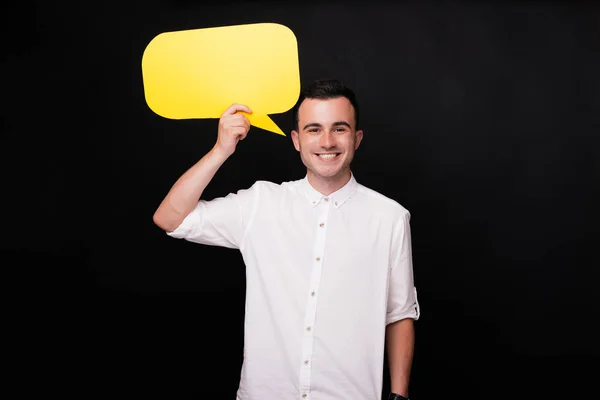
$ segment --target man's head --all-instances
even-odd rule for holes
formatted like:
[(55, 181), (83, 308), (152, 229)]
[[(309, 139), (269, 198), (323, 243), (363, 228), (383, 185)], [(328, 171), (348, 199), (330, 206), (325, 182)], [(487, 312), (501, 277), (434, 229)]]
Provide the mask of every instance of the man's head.
[(296, 150), (300, 152), (301, 158), (306, 167), (309, 178), (314, 182), (319, 181), (334, 185), (338, 182), (346, 182), (350, 175), (350, 164), (354, 157), (354, 153), (362, 140), (363, 132), (357, 129), (359, 118), (359, 108), (354, 92), (340, 81), (334, 80), (318, 80), (303, 90), (295, 108), (295, 128), (292, 132), (292, 138)]

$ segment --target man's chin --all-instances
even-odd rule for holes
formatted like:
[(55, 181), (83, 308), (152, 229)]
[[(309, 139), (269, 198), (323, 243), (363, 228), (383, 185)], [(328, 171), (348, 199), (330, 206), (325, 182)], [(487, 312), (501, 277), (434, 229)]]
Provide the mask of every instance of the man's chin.
[(341, 170), (339, 168), (331, 169), (325, 169), (315, 168), (317, 169), (313, 170), (314, 174), (321, 178), (329, 180), (333, 180), (340, 177), (342, 174), (341, 175)]

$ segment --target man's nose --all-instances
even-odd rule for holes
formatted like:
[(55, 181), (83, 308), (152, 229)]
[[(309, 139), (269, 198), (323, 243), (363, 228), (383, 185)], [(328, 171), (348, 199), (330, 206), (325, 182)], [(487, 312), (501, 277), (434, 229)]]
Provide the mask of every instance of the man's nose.
[(334, 138), (331, 132), (327, 131), (325, 131), (321, 137), (320, 144), (321, 146), (325, 148), (329, 148), (334, 146), (335, 142)]

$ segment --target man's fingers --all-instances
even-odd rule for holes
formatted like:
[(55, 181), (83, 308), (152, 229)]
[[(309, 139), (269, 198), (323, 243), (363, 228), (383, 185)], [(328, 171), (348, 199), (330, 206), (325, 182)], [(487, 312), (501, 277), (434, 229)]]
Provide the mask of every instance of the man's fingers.
[(236, 114), (232, 115), (229, 115), (225, 116), (222, 120), (223, 123), (226, 124), (231, 127), (245, 127), (249, 129), (250, 125), (250, 123), (248, 119), (245, 115), (241, 114)]
[(248, 113), (252, 113), (252, 110), (248, 107), (242, 104), (239, 104), (235, 103), (230, 106), (223, 112), (222, 116), (231, 115), (241, 111), (244, 112)]
[(239, 138), (240, 140), (246, 137), (248, 130), (242, 127), (238, 127), (231, 130), (231, 133)]

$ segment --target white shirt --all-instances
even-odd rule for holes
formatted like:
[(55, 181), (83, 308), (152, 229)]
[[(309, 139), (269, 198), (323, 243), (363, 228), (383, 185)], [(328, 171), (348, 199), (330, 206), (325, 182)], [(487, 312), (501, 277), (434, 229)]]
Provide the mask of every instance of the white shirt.
[(310, 185), (307, 178), (279, 184), (259, 180), (251, 187), (211, 201), (202, 200), (170, 236), (202, 244), (240, 249), (246, 268), (246, 293), (244, 358), (236, 400), (335, 400), (346, 399), (377, 400), (381, 398), (386, 324), (405, 318), (418, 319), (420, 312), (413, 277), (409, 212), (397, 202), (359, 184), (353, 176), (346, 185), (328, 196), (323, 196)]

